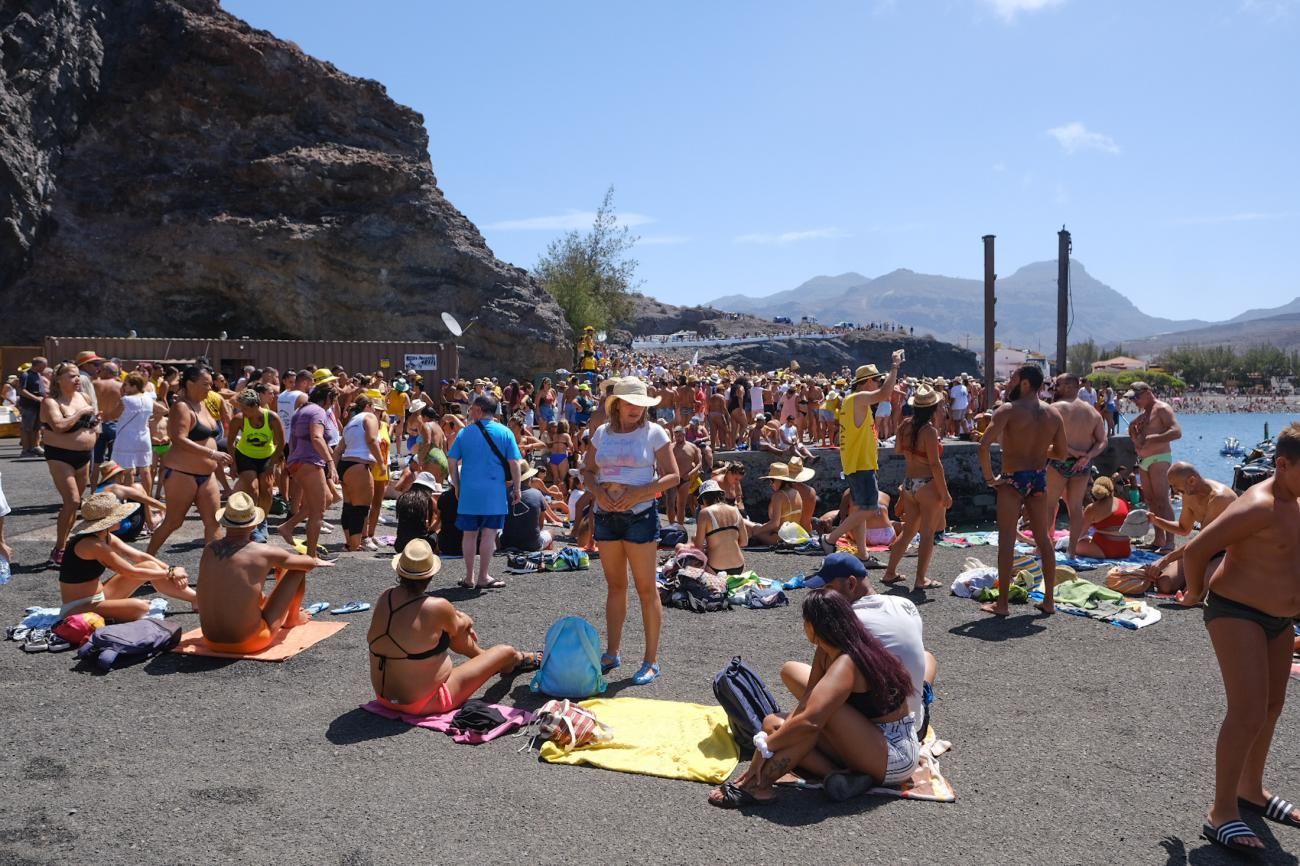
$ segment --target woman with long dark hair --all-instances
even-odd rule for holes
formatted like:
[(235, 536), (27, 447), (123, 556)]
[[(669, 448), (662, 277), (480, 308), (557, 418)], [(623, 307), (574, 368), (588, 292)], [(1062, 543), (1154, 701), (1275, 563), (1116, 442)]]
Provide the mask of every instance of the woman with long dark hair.
[(887, 585), (903, 582), (897, 571), (915, 533), (921, 532), (914, 589), (921, 590), (939, 587), (939, 582), (928, 579), (927, 575), (935, 544), (935, 533), (945, 528), (947, 509), (953, 505), (942, 462), (943, 445), (933, 418), (941, 408), (943, 397), (934, 389), (922, 383), (908, 400), (913, 413), (900, 422), (894, 448), (906, 458), (905, 479), (901, 490), (902, 500), (903, 530), (892, 543), (889, 562), (881, 581)]
[(204, 527), (205, 543), (210, 543), (218, 537), (220, 529), (217, 517), (221, 496), (221, 483), (214, 477), (234, 462), (230, 454), (217, 448), (217, 438), (221, 431), (219, 419), (213, 416), (205, 401), (214, 383), (209, 369), (195, 364), (188, 367), (181, 373), (177, 387), (177, 398), (168, 413), (167, 432), (171, 446), (162, 458), (162, 479), (166, 509), (163, 521), (151, 538), (147, 549), (150, 556), (155, 555), (170, 535), (182, 525), (191, 506), (196, 506)]
[(710, 794), (709, 803), (726, 809), (772, 801), (775, 797), (774, 783), (784, 775), (797, 769), (822, 778), (826, 794), (836, 801), (858, 796), (878, 784), (895, 785), (910, 777), (920, 757), (914, 717), (906, 701), (914, 686), (904, 664), (861, 624), (848, 601), (832, 589), (811, 591), (803, 605), (804, 632), (816, 649), (807, 686), (794, 711), (783, 717), (775, 713), (764, 718), (763, 730), (753, 737), (754, 757), (746, 772), (735, 782), (722, 785)]

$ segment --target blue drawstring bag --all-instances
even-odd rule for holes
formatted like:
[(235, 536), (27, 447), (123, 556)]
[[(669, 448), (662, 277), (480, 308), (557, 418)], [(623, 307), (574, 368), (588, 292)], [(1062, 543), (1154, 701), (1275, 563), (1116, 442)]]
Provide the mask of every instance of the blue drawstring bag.
[(530, 683), (530, 691), (543, 693), (558, 698), (581, 699), (604, 693), (608, 687), (600, 665), (600, 639), (595, 627), (580, 616), (565, 616), (554, 622), (547, 632), (544, 644), (543, 661)]

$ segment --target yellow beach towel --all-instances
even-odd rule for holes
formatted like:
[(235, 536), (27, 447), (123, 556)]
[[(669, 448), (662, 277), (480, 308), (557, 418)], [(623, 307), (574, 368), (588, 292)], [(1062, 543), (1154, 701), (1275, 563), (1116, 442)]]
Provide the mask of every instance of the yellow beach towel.
[(613, 740), (566, 752), (548, 741), (540, 749), (541, 758), (550, 763), (575, 765), (583, 764), (617, 771), (716, 784), (726, 781), (739, 762), (738, 749), (730, 732), (726, 712), (719, 707), (679, 702), (636, 698), (598, 698), (581, 702), (581, 706), (592, 711), (600, 721), (613, 729)]

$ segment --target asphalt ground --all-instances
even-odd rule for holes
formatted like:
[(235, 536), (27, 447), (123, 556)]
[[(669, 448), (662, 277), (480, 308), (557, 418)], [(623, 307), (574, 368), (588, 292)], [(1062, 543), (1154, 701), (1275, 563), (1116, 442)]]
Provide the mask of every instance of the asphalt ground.
[[(474, 748), (358, 710), (369, 698), (365, 634), (368, 614), (285, 664), (168, 655), (102, 676), (69, 655), (23, 654), (13, 642), (0, 647), (0, 781), (0, 864), (368, 864), (514, 862), (672, 863), (1203, 864), (1235, 862), (1198, 837), (1211, 795), (1213, 745), (1223, 708), (1222, 686), (1199, 612), (1167, 607), (1163, 622), (1137, 633), (1061, 614), (1047, 620), (1022, 607), (1004, 622), (983, 616), (975, 604), (934, 589), (919, 603), (928, 647), (940, 662), (933, 723), (954, 748), (940, 762), (958, 797), (953, 805), (874, 798), (834, 805), (815, 792), (784, 791), (776, 804), (735, 813), (709, 807), (706, 785), (541, 763), (511, 737)], [(783, 661), (812, 657), (800, 627), (798, 590), (789, 609), (703, 614), (666, 610), (660, 681), (641, 689), (628, 684), (640, 649), (640, 619), (633, 601), (621, 670), (609, 693), (712, 704), (711, 677), (739, 652), (786, 701), (777, 673)], [(454, 587), (462, 566), (451, 560), (434, 587), (473, 616), (483, 640), (539, 649), (548, 624), (564, 614), (582, 614), (603, 631), (604, 584), (596, 562), (591, 572), (514, 576), (506, 589), (474, 594)], [(57, 499), (42, 460), (16, 459), (16, 442), (0, 442), (1, 481), (13, 510), (4, 528), (18, 561), (12, 583), (0, 588), (0, 621), (16, 624), (27, 605), (57, 605), (56, 571), (42, 564), (53, 540)], [(386, 556), (346, 554), (338, 566), (310, 579), (307, 600), (373, 600), (393, 580)], [(1278, 794), (1300, 798), (1296, 713), (1288, 707), (1279, 724), (1267, 781)], [(1251, 818), (1276, 863), (1295, 863), (1300, 833)], [(816, 569), (819, 558), (758, 553), (749, 561), (762, 575), (782, 577)], [(164, 560), (198, 571), (198, 521), (193, 518), (162, 552)], [(993, 548), (938, 551), (932, 576), (950, 580), (969, 554), (993, 562)], [(539, 703), (523, 678), (491, 684), (488, 697), (532, 708)], [(173, 602), (174, 617), (188, 630), (198, 619)]]

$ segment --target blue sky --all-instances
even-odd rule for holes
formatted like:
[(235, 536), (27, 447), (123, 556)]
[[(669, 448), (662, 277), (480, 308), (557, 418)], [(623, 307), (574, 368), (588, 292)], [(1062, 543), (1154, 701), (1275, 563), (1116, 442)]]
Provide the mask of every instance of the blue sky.
[(897, 268), (975, 278), (982, 274), (981, 234), (997, 234), (999, 273), (1054, 256), (1061, 223), (1072, 229), (1076, 257), (1095, 275), (1155, 315), (1217, 319), (1300, 296), (1296, 237), (1300, 230), (1299, 0), (860, 0), (856, 2), (460, 2), (301, 0), (225, 0), (223, 7), (353, 74), (382, 80), (393, 98), (425, 114), (434, 169), (445, 194), (480, 227), (497, 256), (526, 268), (563, 228), (583, 226), (611, 183), (619, 212), (643, 239), (637, 250), (644, 291), (669, 302), (693, 303), (736, 292), (761, 295), (794, 287), (811, 276), (855, 270), (872, 277)]

